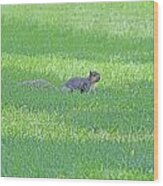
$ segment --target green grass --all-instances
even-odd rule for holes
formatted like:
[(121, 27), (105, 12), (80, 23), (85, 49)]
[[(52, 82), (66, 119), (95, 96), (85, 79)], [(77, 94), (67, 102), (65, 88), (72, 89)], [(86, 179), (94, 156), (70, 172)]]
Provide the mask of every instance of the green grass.
[[(153, 2), (139, 2), (135, 3), (106, 3), (74, 4), (24, 5), (2, 6), (2, 124), (2, 176), (31, 177), (112, 179), (153, 180), (154, 167), (153, 156), (153, 52)], [(59, 87), (69, 78), (73, 76), (84, 76), (88, 74), (90, 69), (100, 72), (102, 79), (98, 84), (96, 93), (82, 94), (78, 92), (70, 94), (60, 92)], [(39, 90), (16, 86), (19, 81), (44, 78), (56, 86), (56, 90)]]

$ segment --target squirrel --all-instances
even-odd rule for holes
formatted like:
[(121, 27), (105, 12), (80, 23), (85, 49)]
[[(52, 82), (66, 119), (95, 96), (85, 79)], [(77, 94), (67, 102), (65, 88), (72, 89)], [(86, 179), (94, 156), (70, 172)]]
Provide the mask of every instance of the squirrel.
[[(65, 91), (72, 92), (75, 90), (79, 90), (81, 93), (91, 91), (95, 89), (95, 85), (100, 79), (100, 74), (98, 72), (94, 71), (90, 71), (89, 76), (84, 78), (85, 77), (75, 77), (70, 79), (61, 87), (61, 91)], [(55, 88), (49, 81), (42, 79), (37, 79), (35, 80), (29, 80), (21, 82), (18, 83), (18, 85), (24, 86), (32, 88), (39, 88), (43, 89), (48, 88)]]
[(89, 76), (85, 78), (83, 77), (75, 77), (68, 80), (62, 87), (62, 91), (68, 91), (73, 92), (75, 90), (79, 90), (81, 93), (90, 91), (95, 89), (95, 85), (99, 80), (100, 82), (100, 74), (98, 72), (94, 71), (90, 71)]

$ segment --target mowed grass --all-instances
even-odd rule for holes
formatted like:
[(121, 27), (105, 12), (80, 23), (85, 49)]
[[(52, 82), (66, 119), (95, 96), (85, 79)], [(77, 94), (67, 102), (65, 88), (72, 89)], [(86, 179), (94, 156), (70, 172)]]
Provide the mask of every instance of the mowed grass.
[[(2, 124), (2, 176), (31, 177), (64, 178), (116, 179), (149, 180), (153, 180), (154, 167), (153, 156), (153, 52), (153, 2), (135, 2), (133, 3), (107, 3), (27, 5), (2, 6)], [(72, 76), (86, 76), (90, 70), (95, 70), (101, 73), (101, 81), (98, 83), (96, 93), (81, 94), (75, 91), (73, 94), (63, 93), (59, 90), (62, 84)], [(19, 81), (44, 78), (55, 85), (56, 89), (33, 89), (17, 86)]]

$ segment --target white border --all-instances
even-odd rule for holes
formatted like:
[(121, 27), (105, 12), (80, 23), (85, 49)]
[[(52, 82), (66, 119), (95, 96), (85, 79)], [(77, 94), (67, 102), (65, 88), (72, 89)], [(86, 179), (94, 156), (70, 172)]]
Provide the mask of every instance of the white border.
[[(47, 186), (56, 186), (60, 185), (67, 186), (77, 186), (75, 185), (84, 186), (91, 186), (89, 185), (98, 186), (96, 185), (101, 186), (99, 185), (106, 186), (110, 185), (113, 186), (130, 186), (131, 184), (137, 186), (146, 186), (155, 185), (162, 186), (163, 184), (163, 160), (162, 162), (163, 154), (163, 150), (162, 146), (163, 140), (163, 114), (160, 113), (163, 112), (163, 98), (160, 96), (163, 95), (163, 85), (162, 87), (163, 81), (163, 51), (162, 53), (163, 47), (163, 39), (162, 35), (163, 31), (163, 0), (156, 0), (159, 4), (159, 178), (157, 181), (153, 182), (131, 181), (122, 181), (100, 180), (71, 180), (49, 179), (42, 179), (10, 178), (0, 178), (0, 185), (5, 186), (27, 186), (31, 185), (40, 186), (46, 185)], [(46, 0), (15, 0), (1, 0), (0, 4), (8, 4), (37, 3), (53, 3), (58, 2), (56, 3), (69, 2), (94, 2), (109, 1), (107, 2), (114, 1), (127, 1), (125, 0), (87, 0), (89, 1), (83, 0)]]

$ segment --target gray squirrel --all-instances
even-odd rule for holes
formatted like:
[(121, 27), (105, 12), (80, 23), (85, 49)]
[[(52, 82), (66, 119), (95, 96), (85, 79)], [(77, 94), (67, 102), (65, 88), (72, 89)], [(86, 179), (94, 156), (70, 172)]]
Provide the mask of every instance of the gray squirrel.
[(93, 90), (94, 90), (95, 86), (95, 85), (100, 79), (100, 74), (98, 72), (94, 71), (90, 71), (89, 76), (84, 78), (85, 77), (75, 77), (68, 80), (62, 87), (62, 91), (68, 91), (73, 92), (75, 90), (79, 90), (81, 93), (86, 92)]
[[(91, 91), (95, 89), (95, 85), (99, 80), (100, 82), (100, 74), (98, 72), (94, 71), (90, 71), (90, 72), (88, 77), (75, 77), (70, 79), (61, 87), (61, 91), (65, 91), (72, 92), (76, 90), (78, 90), (82, 93)], [(38, 88), (45, 89), (50, 87), (51, 88), (55, 88), (49, 81), (42, 79), (38, 79), (34, 80), (28, 80), (21, 82), (18, 83), (18, 85), (24, 86), (32, 88)]]

